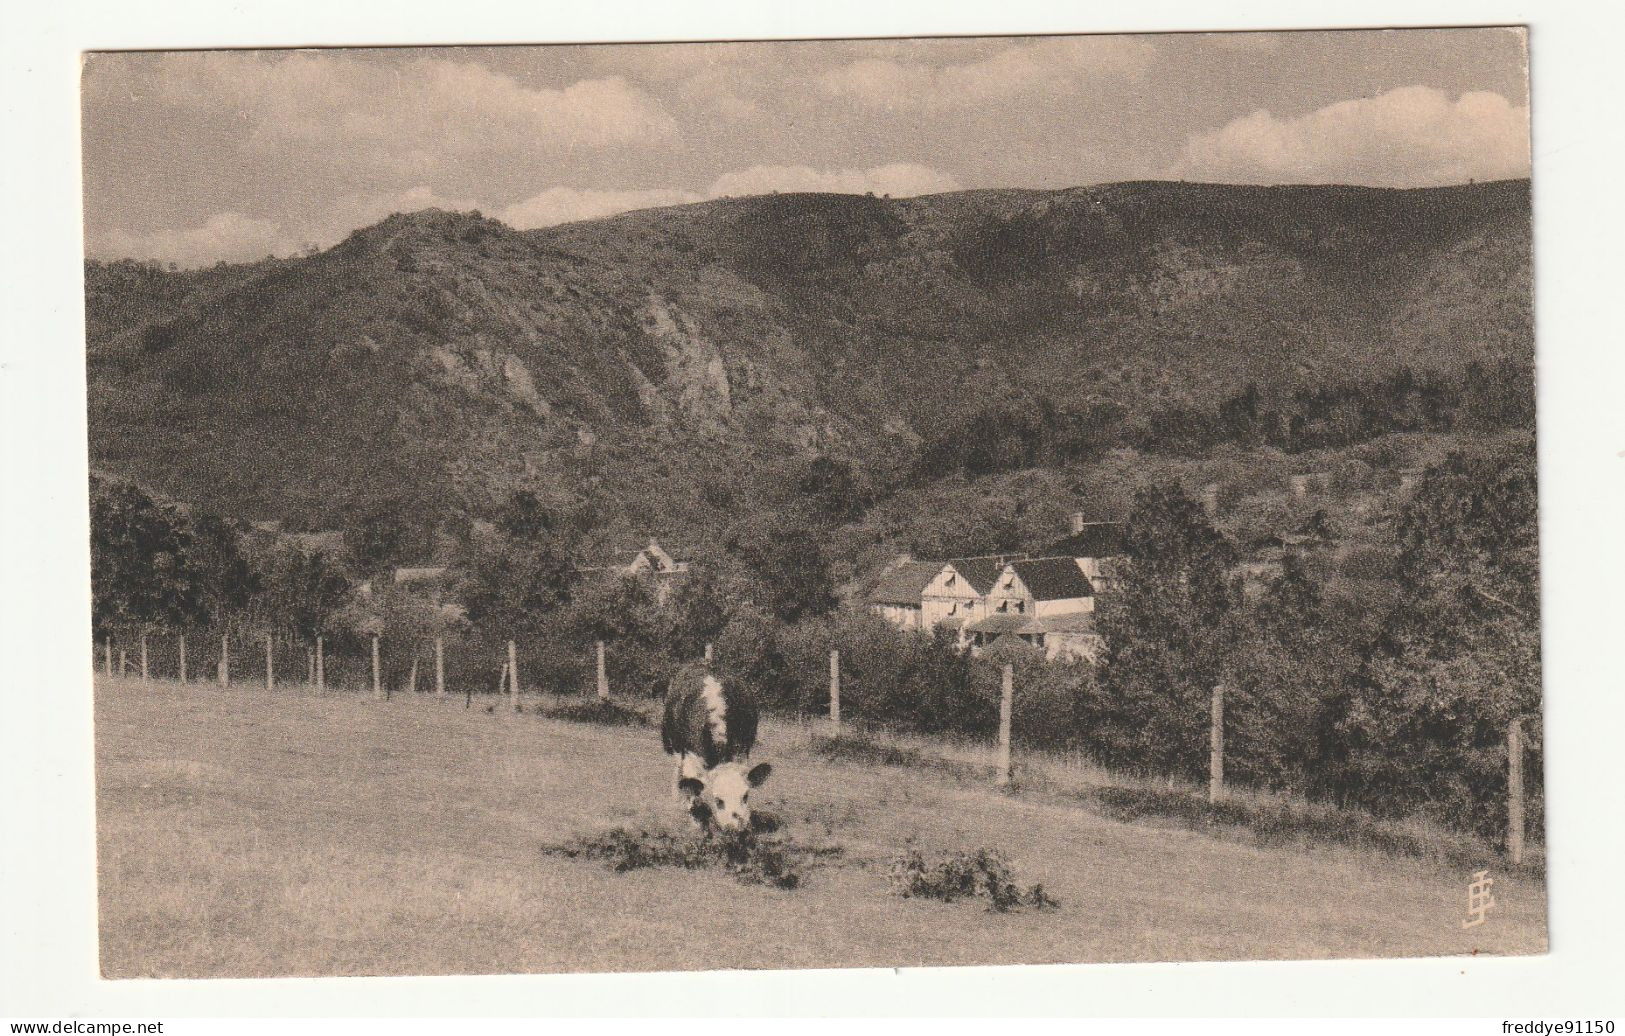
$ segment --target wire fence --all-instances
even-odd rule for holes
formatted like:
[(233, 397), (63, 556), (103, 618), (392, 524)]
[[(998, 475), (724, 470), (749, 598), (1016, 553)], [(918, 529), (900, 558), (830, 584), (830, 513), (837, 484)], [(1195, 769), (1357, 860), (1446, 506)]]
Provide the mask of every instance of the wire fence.
[[(365, 692), (384, 699), (397, 694), (459, 695), (470, 705), (476, 696), (503, 696), (517, 710), (522, 695), (538, 692), (581, 696), (649, 698), (664, 689), (647, 681), (647, 658), (617, 673), (616, 652), (600, 640), (585, 654), (571, 645), (474, 636), (405, 638), (363, 634), (305, 638), (227, 630), (179, 632), (141, 630), (108, 632), (97, 645), (98, 671), (113, 676), (260, 687), (269, 692), (296, 685), (320, 692)], [(1514, 865), (1522, 862), (1530, 807), (1526, 763), (1532, 740), (1538, 745), (1539, 716), (1514, 716), (1505, 729), (1505, 849)], [(1226, 695), (1224, 686), (1213, 687), (1208, 712), (1207, 801), (1215, 805), (1226, 796)], [(993, 781), (1001, 789), (1012, 783), (1012, 733), (1018, 700), (1014, 666), (1004, 663), (1001, 673)], [(842, 701), (843, 669), (839, 650), (828, 651), (827, 731), (838, 738), (847, 730)], [(705, 663), (713, 662), (713, 646), (705, 645)], [(1536, 795), (1537, 829), (1543, 804)]]

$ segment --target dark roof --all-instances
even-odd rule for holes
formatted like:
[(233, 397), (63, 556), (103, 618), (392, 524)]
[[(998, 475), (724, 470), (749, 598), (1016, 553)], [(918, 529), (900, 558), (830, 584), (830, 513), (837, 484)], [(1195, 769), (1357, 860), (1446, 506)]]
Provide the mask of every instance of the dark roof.
[(1082, 530), (1052, 544), (1047, 550), (1048, 554), (1060, 556), (1102, 558), (1126, 555), (1125, 535), (1122, 522), (1097, 522), (1084, 525)]
[(1072, 557), (1052, 557), (1011, 562), (1011, 567), (1024, 583), (1034, 600), (1043, 601), (1093, 596), (1093, 587)]
[(871, 602), (881, 604), (899, 604), (921, 606), (923, 589), (945, 565), (939, 561), (910, 561), (897, 566), (882, 576), (870, 595)]
[(1097, 633), (1097, 628), (1092, 614), (1085, 612), (1073, 612), (1039, 617), (1035, 618), (1039, 631), (1047, 633)]
[(992, 589), (1004, 564), (1001, 555), (955, 559), (948, 562), (978, 594), (986, 594)]

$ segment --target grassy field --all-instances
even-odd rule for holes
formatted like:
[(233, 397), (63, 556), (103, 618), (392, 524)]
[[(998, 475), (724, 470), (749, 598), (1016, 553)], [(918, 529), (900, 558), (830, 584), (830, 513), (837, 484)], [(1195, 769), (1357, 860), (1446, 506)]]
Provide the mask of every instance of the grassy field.
[[(1485, 924), (1465, 931), (1467, 869), (1351, 848), (1260, 846), (1162, 822), (1124, 823), (1042, 789), (1013, 796), (944, 771), (822, 757), (809, 728), (767, 721), (756, 755), (777, 767), (760, 794), (796, 841), (843, 848), (792, 891), (740, 884), (723, 871), (652, 869), (619, 874), (596, 862), (543, 853), (544, 847), (620, 825), (681, 828), (670, 804), (671, 769), (653, 730), (566, 722), (421, 695), (377, 702), (361, 695), (100, 679), (96, 690), (101, 966), (106, 977), (458, 974), (606, 970), (651, 970), (1541, 953), (1545, 948), (1545, 885), (1536, 878), (1496, 873), (1496, 909)], [(1062, 904), (1055, 912), (990, 913), (979, 900), (948, 903), (896, 897), (886, 883), (890, 859), (908, 845), (930, 852), (988, 846), (1006, 853), (1019, 880), (1042, 883)]]

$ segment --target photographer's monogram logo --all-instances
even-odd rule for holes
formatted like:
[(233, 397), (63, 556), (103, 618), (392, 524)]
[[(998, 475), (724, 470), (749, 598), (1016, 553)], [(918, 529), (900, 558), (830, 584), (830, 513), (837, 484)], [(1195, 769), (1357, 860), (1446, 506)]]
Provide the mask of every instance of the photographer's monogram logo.
[(1487, 870), (1481, 870), (1474, 873), (1468, 892), (1468, 918), (1461, 923), (1464, 929), (1478, 926), (1486, 921), (1488, 911), (1495, 907), (1496, 903), (1490, 891), (1494, 883)]

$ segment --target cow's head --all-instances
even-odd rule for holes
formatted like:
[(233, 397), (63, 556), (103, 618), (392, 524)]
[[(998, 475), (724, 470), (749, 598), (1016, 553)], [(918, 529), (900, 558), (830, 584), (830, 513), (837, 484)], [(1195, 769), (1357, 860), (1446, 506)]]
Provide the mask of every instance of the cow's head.
[(699, 777), (685, 777), (679, 783), (679, 788), (690, 797), (691, 811), (696, 818), (724, 832), (739, 832), (749, 830), (751, 822), (749, 792), (763, 783), (771, 773), (771, 764), (762, 763), (748, 769), (741, 762), (726, 762), (707, 770)]

